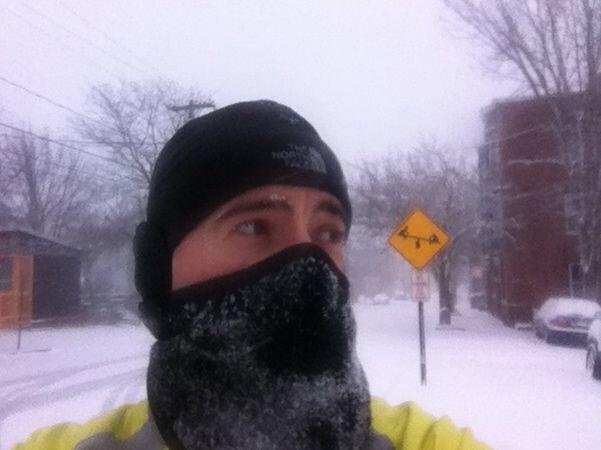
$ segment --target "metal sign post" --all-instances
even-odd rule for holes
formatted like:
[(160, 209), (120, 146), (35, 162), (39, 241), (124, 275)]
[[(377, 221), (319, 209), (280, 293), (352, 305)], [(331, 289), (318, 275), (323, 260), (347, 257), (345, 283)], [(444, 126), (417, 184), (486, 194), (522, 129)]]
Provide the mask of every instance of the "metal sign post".
[(429, 300), (430, 294), (429, 277), (421, 271), (429, 264), (433, 257), (437, 254), (447, 245), (449, 238), (445, 231), (440, 227), (420, 209), (415, 209), (398, 225), (388, 240), (389, 244), (406, 259), (415, 270), (412, 274), (412, 299), (418, 303), (418, 320), (419, 332), (421, 385), (426, 385), (427, 381), (426, 368), (426, 349), (424, 315), (424, 302)]
[(424, 302), (428, 301), (430, 297), (430, 292), (429, 277), (423, 272), (415, 270), (412, 275), (412, 299), (418, 303), (418, 318), (419, 334), (420, 356), (420, 366), (421, 384), (425, 386), (427, 382), (426, 369), (426, 350), (425, 333), (424, 310)]
[(420, 350), (420, 363), (421, 385), (427, 385), (426, 364), (426, 349), (425, 336), (424, 315), (424, 311), (423, 302), (419, 300), (418, 304), (419, 324)]

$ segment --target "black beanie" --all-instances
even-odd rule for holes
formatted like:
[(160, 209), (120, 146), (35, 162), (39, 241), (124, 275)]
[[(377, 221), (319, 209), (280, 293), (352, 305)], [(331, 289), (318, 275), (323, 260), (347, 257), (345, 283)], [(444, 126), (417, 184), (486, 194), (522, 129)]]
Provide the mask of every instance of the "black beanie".
[(234, 104), (190, 121), (177, 131), (164, 147), (157, 160), (151, 177), (146, 220), (138, 225), (134, 238), (135, 284), (144, 302), (139, 305), (144, 321), (156, 336), (161, 335), (161, 306), (171, 290), (171, 260), (173, 251), (185, 236), (201, 221), (226, 202), (249, 189), (274, 184), (315, 188), (331, 194), (341, 202), (348, 230), (351, 220), (351, 208), (344, 176), (336, 157), (310, 124), (290, 108), (271, 101), (253, 101)]
[(190, 121), (180, 128), (164, 147), (157, 160), (151, 177), (147, 211), (147, 220), (162, 231), (170, 253), (196, 225), (224, 203), (249, 189), (273, 184), (310, 187), (330, 193), (340, 201), (348, 228), (351, 220), (351, 209), (346, 183), (340, 166), (335, 156), (308, 121), (289, 108), (275, 102), (263, 100), (233, 104)]

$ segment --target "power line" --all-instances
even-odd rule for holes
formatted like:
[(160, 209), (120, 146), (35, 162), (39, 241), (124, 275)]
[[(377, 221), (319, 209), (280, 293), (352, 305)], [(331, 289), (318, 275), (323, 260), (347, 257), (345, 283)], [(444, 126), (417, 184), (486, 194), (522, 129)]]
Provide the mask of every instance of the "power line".
[(84, 118), (102, 125), (106, 125), (104, 123), (87, 115), (62, 104), (51, 99), (22, 85), (6, 78), (0, 75), (0, 80), (29, 94), (45, 101), (57, 107)]
[(48, 137), (42, 136), (32, 132), (6, 123), (0, 122), (0, 126), (22, 133), (26, 134), (40, 140), (53, 143), (62, 147), (76, 151), (102, 160), (123, 167), (124, 165), (110, 158), (102, 156), (80, 148), (67, 144), (63, 143), (59, 141)]
[[(81, 117), (96, 123), (104, 127), (107, 123), (80, 112), (58, 102), (23, 85), (10, 80), (0, 75), (0, 80), (37, 98), (41, 99), (54, 106)], [(138, 141), (123, 142), (125, 141), (105, 141), (101, 142), (88, 140), (60, 139), (56, 139), (57, 141), (74, 143), (86, 145), (102, 145), (106, 146), (119, 145), (129, 145), (133, 144), (138, 145), (143, 145), (147, 143)], [(161, 141), (153, 143), (163, 145), (168, 141)], [(11, 137), (10, 135), (0, 134), (6, 137)]]
[(37, 10), (29, 5), (25, 3), (20, 3), (23, 7), (46, 20), (48, 22), (56, 27), (61, 29), (65, 32), (74, 36), (80, 40), (88, 45), (97, 49), (104, 54), (109, 57), (132, 69), (142, 73), (146, 72), (146, 71), (129, 63), (129, 62), (110, 52), (86, 38), (71, 30), (47, 15)]
[(5, 7), (5, 10), (32, 28), (44, 34), (64, 48), (81, 58), (87, 61), (101, 70), (121, 81), (121, 77), (114, 72), (109, 70), (104, 66), (93, 59), (88, 57), (62, 42), (54, 36), (36, 25), (31, 23), (20, 14), (17, 13), (9, 8)]
[[(98, 173), (91, 172), (86, 170), (82, 168), (77, 168), (77, 172), (100, 181), (118, 184), (121, 180), (116, 179), (104, 176)], [(56, 167), (67, 170), (72, 170), (73, 168), (67, 166), (59, 163), (48, 158), (40, 157), (36, 159)], [(13, 161), (9, 161), (15, 170), (22, 170), (22, 165), (19, 164)], [(52, 171), (48, 171), (54, 175), (67, 176), (68, 173)]]
[(118, 41), (114, 39), (109, 35), (98, 27), (95, 24), (66, 4), (61, 0), (55, 0), (55, 2), (74, 16), (84, 23), (90, 28), (102, 36), (108, 41), (129, 55), (138, 60), (138, 62), (155, 71), (160, 75), (162, 75), (161, 70), (154, 66), (149, 64), (141, 58)]
[[(24, 133), (30, 136), (43, 141), (53, 143), (59, 146), (85, 154), (102, 160), (118, 166), (122, 168), (131, 169), (131, 167), (114, 159), (108, 158), (68, 144), (66, 144), (58, 140), (43, 136), (37, 134), (27, 130), (7, 124), (0, 122), (0, 126), (2, 126), (21, 133)], [(123, 174), (123, 177), (135, 182), (139, 182), (139, 180), (132, 176)]]
[[(43, 100), (56, 107), (96, 123), (104, 127), (106, 123), (71, 108), (25, 86), (8, 79), (0, 75), (0, 80), (35, 97)], [(113, 141), (111, 140), (101, 141), (62, 139), (55, 139), (55, 141), (76, 143), (84, 145), (99, 145), (108, 146), (121, 145), (125, 146), (136, 145), (164, 145), (168, 141), (161, 141), (149, 143), (141, 141)], [(194, 112), (198, 109), (215, 108), (215, 104), (212, 100), (199, 102), (193, 102), (191, 99), (188, 104), (179, 106), (167, 106), (167, 109), (176, 112), (186, 111), (189, 119), (193, 118)]]
[[(30, 131), (0, 122), (0, 126), (2, 126), (19, 132), (24, 133), (41, 140), (53, 143), (60, 146), (84, 153), (91, 156), (102, 159), (113, 164), (125, 167), (125, 165), (114, 160), (85, 150), (68, 144), (70, 142), (94, 145), (99, 145), (99, 143), (92, 141), (86, 141), (66, 139), (54, 139), (38, 135)], [(478, 151), (481, 147), (493, 144), (498, 144), (529, 133), (536, 130), (550, 131), (554, 127), (547, 125), (540, 124), (511, 135), (489, 141), (485, 141), (472, 149)], [(125, 142), (111, 142), (111, 144), (120, 144), (125, 145), (130, 144)], [(7, 137), (15, 137), (15, 136), (3, 133), (1, 135)]]
[[(169, 141), (160, 141), (152, 143), (143, 142), (139, 141), (132, 141), (128, 142), (122, 141), (114, 141), (108, 140), (100, 142), (98, 141), (77, 139), (65, 138), (53, 138), (57, 141), (62, 143), (75, 144), (95, 146), (106, 146), (110, 147), (119, 145), (126, 146), (133, 144), (138, 145), (151, 145), (155, 144), (162, 145), (166, 144)], [(16, 138), (20, 136), (18, 135), (6, 133), (0, 133), (0, 136), (10, 138)]]

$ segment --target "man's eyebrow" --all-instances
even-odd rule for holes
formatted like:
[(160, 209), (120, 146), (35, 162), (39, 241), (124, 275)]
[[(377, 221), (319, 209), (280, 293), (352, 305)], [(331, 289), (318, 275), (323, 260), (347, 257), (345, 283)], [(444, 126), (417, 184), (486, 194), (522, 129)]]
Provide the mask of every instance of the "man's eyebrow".
[(278, 211), (293, 212), (293, 208), (287, 200), (283, 199), (259, 199), (253, 200), (242, 201), (228, 209), (217, 218), (215, 222), (222, 222), (234, 216), (246, 213), (258, 212), (259, 211)]
[(334, 216), (336, 216), (346, 223), (346, 217), (342, 209), (336, 202), (329, 200), (321, 200), (315, 209), (315, 211), (325, 212)]

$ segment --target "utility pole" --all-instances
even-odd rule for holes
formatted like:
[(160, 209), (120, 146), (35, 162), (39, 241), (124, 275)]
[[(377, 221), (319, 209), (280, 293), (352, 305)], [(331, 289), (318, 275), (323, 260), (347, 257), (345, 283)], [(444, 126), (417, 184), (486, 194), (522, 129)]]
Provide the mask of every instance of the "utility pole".
[(204, 109), (209, 108), (215, 109), (215, 103), (211, 100), (207, 101), (195, 102), (191, 99), (187, 105), (176, 105), (166, 106), (169, 110), (180, 113), (183, 112), (187, 114), (187, 120), (193, 119), (196, 111)]

